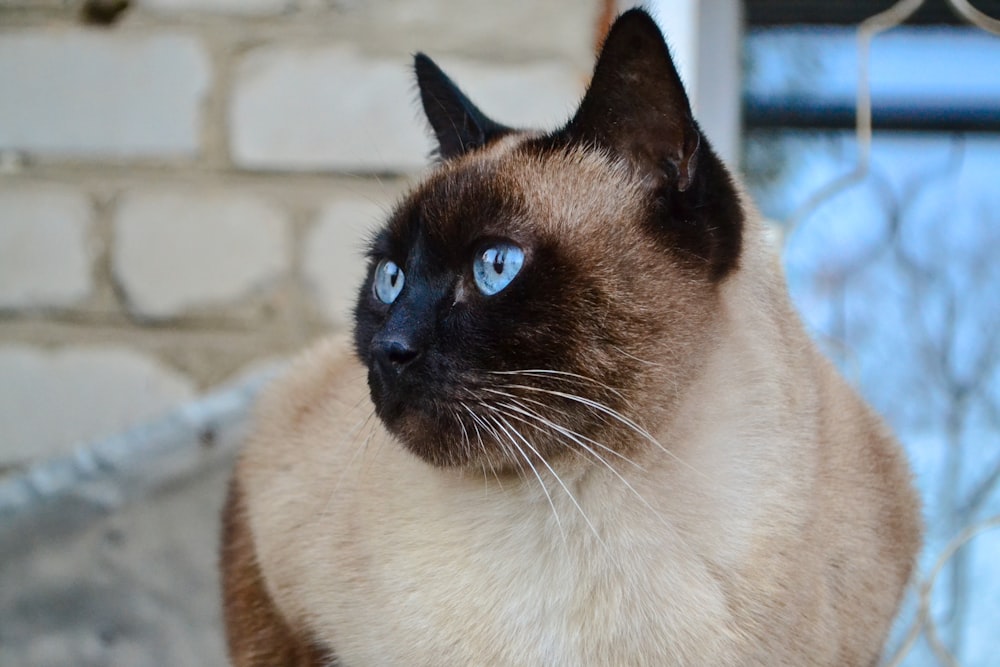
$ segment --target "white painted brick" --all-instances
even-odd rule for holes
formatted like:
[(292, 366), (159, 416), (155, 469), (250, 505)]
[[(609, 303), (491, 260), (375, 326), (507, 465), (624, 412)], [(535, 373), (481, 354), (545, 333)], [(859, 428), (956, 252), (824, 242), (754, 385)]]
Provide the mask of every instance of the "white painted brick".
[(173, 406), (194, 396), (194, 386), (191, 381), (148, 357), (124, 348), (98, 347), (74, 347), (52, 352), (25, 345), (0, 345), (0, 462), (25, 462), (66, 453), (81, 441), (110, 435), (122, 429), (158, 415)]
[(580, 69), (580, 77), (586, 77), (592, 69), (594, 54), (594, 30), (604, 3), (590, 0), (505, 0), (498, 2), (458, 0), (298, 0), (299, 7), (306, 11), (334, 9), (332, 22), (338, 32), (371, 52), (405, 54), (423, 50), (434, 57), (441, 54), (456, 53), (469, 54), (494, 63), (505, 57), (520, 61), (553, 57), (571, 62)]
[(72, 0), (0, 0), (0, 9), (38, 9), (64, 8)]
[(288, 270), (290, 255), (289, 232), (285, 215), (269, 203), (251, 194), (178, 191), (131, 192), (120, 202), (115, 221), (114, 273), (125, 291), (130, 308), (142, 315), (155, 318), (178, 315), (190, 308), (223, 304), (244, 298)]
[(327, 320), (335, 325), (342, 326), (350, 322), (352, 311), (360, 284), (365, 274), (366, 262), (364, 255), (370, 232), (384, 222), (387, 209), (365, 199), (334, 201), (323, 208), (316, 224), (306, 239), (303, 255), (306, 280)]
[(69, 306), (87, 297), (93, 290), (91, 268), (94, 252), (89, 240), (92, 212), (87, 198), (78, 192), (67, 188), (43, 186), (22, 186), (16, 189), (10, 187), (0, 188), (0, 309)]
[(283, 13), (293, 8), (295, 3), (291, 0), (140, 0), (137, 5), (157, 12), (168, 13), (199, 12), (221, 14), (256, 15), (271, 15)]
[(250, 54), (241, 65), (230, 111), (230, 128), (233, 159), (239, 166), (251, 168), (304, 169), (369, 169), (377, 171), (416, 168), (422, 163), (431, 146), (417, 121), (411, 77), (404, 62), (366, 59), (346, 49), (298, 50), (279, 48), (260, 49)]
[(148, 36), (70, 29), (54, 29), (0, 33), (0, 145), (0, 149), (16, 149), (47, 156), (92, 157), (175, 157), (196, 155), (199, 149), (201, 105), (210, 81), (210, 64), (201, 43), (186, 35), (171, 32)]
[[(241, 65), (230, 110), (230, 136), (234, 161), (241, 167), (257, 169), (380, 171), (410, 171), (425, 165), (431, 145), (420, 111), (409, 61), (367, 58), (343, 47), (311, 50), (265, 47), (250, 53)], [(517, 66), (495, 66), (444, 58), (441, 64), (480, 107), (503, 123), (530, 126), (551, 126), (566, 120), (581, 92), (582, 83), (571, 67), (552, 62)]]
[(553, 62), (498, 66), (467, 60), (441, 58), (435, 60), (480, 109), (499, 122), (516, 127), (554, 129), (569, 120), (584, 92), (584, 79), (571, 67)]

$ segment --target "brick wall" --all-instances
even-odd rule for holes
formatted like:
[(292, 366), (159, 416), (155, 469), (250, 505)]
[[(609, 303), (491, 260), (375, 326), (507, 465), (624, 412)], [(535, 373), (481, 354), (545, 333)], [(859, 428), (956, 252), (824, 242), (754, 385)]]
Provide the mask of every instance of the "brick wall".
[(104, 436), (248, 371), (265, 360), (287, 355), (326, 330), (344, 327), (362, 267), (359, 253), (364, 236), (423, 167), (430, 148), (408, 66), (413, 51), (425, 50), (459, 81), (483, 109), (509, 124), (550, 125), (565, 119), (577, 100), (589, 71), (597, 2), (566, 0), (485, 2), (452, 0), (133, 0), (110, 25), (86, 24), (83, 3), (65, 0), (1, 0), (0, 5), (0, 470), (63, 453), (76, 441)]

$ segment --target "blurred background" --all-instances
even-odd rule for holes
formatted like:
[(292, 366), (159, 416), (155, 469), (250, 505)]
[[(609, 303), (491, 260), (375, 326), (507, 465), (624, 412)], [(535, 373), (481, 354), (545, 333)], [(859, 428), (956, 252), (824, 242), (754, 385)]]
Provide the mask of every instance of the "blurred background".
[[(219, 507), (253, 393), (291, 353), (328, 331), (344, 330), (362, 267), (364, 235), (426, 167), (430, 144), (409, 69), (415, 50), (432, 55), (487, 114), (509, 124), (549, 128), (567, 119), (587, 84), (596, 44), (622, 3), (593, 0), (474, 2), (443, 0), (0, 0), (0, 666), (224, 665), (215, 563)], [(925, 502), (928, 544), (886, 656), (886, 665), (1000, 665), (1000, 528), (1000, 367), (1000, 36), (1000, 0), (902, 0), (662, 0), (648, 3), (667, 34), (702, 125), (721, 155), (743, 175), (781, 247), (793, 297), (811, 333), (905, 441)]]

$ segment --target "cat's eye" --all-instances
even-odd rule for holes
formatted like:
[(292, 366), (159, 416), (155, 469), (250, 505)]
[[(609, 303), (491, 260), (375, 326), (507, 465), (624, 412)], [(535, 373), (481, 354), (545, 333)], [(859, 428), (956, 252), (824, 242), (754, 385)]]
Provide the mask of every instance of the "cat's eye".
[(387, 259), (383, 259), (379, 263), (375, 271), (374, 280), (374, 291), (377, 298), (385, 304), (390, 304), (394, 302), (402, 290), (404, 283), (404, 273), (397, 264), (392, 261)]
[(490, 246), (478, 253), (473, 262), (473, 277), (476, 285), (481, 292), (486, 295), (496, 294), (508, 286), (521, 269), (524, 261), (524, 251), (514, 244), (501, 242)]

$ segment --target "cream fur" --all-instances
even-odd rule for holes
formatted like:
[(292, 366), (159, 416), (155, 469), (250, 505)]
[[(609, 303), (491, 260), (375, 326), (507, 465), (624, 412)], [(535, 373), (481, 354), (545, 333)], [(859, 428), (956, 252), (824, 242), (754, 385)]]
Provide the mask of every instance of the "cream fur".
[(721, 286), (718, 338), (701, 372), (655, 437), (671, 454), (649, 444), (631, 456), (642, 469), (611, 458), (615, 470), (569, 457), (552, 464), (580, 507), (547, 469), (539, 467), (548, 497), (535, 477), (433, 468), (396, 443), (373, 414), (362, 369), (342, 338), (325, 341), (303, 355), (288, 374), (267, 392), (237, 471), (258, 558), (270, 595), (290, 623), (332, 647), (344, 666), (379, 665), (874, 665), (919, 545), (917, 504), (899, 448), (879, 422), (812, 347), (791, 309), (776, 261), (753, 222), (747, 226), (741, 265)]

